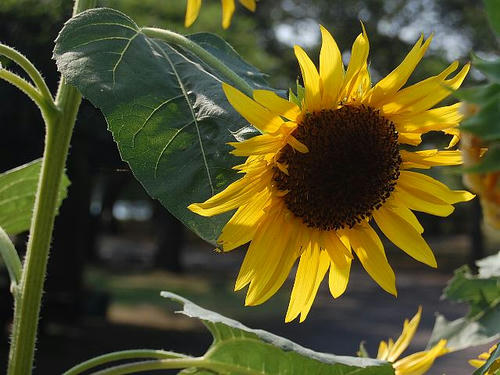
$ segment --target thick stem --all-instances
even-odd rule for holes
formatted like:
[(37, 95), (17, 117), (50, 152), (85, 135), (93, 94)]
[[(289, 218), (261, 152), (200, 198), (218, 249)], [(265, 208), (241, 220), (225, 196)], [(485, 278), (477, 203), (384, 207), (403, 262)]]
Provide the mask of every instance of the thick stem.
[(121, 360), (145, 358), (166, 359), (171, 358), (186, 359), (191, 358), (185, 355), (161, 350), (154, 350), (140, 349), (138, 350), (128, 350), (105, 354), (91, 359), (81, 363), (67, 371), (62, 375), (78, 375), (92, 368), (108, 363)]
[(74, 89), (61, 82), (57, 103), (60, 107), (61, 113), (48, 119), (44, 153), (35, 204), (27, 250), (14, 316), (14, 323), (9, 362), (8, 375), (26, 375), (31, 373), (37, 331), (41, 297), (43, 289), (52, 231), (57, 207), (57, 197), (66, 161), (70, 141), (76, 116), (81, 99), (80, 94)]
[(171, 31), (155, 28), (151, 28), (143, 27), (141, 30), (145, 35), (163, 40), (167, 42), (184, 48), (191, 52), (211, 67), (218, 71), (241, 91), (251, 98), (253, 95), (253, 88), (243, 79), (216, 57), (204, 49), (194, 42), (184, 36)]
[[(15, 305), (13, 331), (9, 356), (8, 375), (31, 375), (39, 317), (39, 313), (53, 226), (56, 213), (58, 192), (64, 170), (71, 137), (81, 99), (79, 92), (75, 88), (68, 86), (62, 78), (61, 80), (55, 102), (60, 112), (53, 112), (44, 116), (47, 131), (43, 158), (27, 249), (17, 300)], [(75, 0), (75, 12), (95, 6), (95, 0)]]

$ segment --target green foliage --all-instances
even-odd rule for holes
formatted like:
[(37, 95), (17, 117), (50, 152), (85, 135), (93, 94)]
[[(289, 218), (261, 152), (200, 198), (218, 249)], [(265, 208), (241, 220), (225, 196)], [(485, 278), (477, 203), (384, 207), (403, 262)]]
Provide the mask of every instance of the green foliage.
[[(232, 168), (243, 160), (228, 154), (231, 148), (225, 144), (234, 140), (237, 135), (255, 132), (227, 102), (221, 87), (222, 78), (220, 74), (186, 50), (146, 36), (132, 20), (118, 11), (102, 8), (82, 13), (68, 22), (57, 39), (54, 54), (59, 69), (68, 82), (78, 88), (86, 98), (102, 111), (119, 149), (122, 159), (128, 162), (134, 174), (151, 196), (157, 199), (187, 226), (204, 239), (214, 242), (230, 215), (222, 215), (208, 219), (192, 213), (185, 207), (194, 202), (201, 202), (220, 191), (238, 177)], [(265, 87), (263, 75), (241, 59), (226, 42), (212, 34), (196, 34), (188, 38), (222, 61), (253, 87)]]
[(497, 34), (500, 34), (500, 2), (497, 1), (499, 0), (484, 0), (487, 14), (492, 28)]
[[(182, 374), (201, 374), (222, 373), (224, 369), (232, 369), (227, 373), (234, 374), (245, 374), (249, 373), (290, 375), (295, 374), (333, 374), (337, 375), (348, 374), (368, 374), (372, 375), (387, 374), (393, 374), (393, 368), (389, 363), (372, 359), (340, 356), (317, 352), (304, 348), (293, 342), (265, 331), (251, 329), (236, 321), (200, 307), (188, 300), (175, 294), (167, 292), (162, 292), (163, 297), (176, 301), (183, 305), (181, 313), (190, 317), (200, 319), (213, 335), (214, 341), (203, 358), (212, 365), (207, 369), (193, 369), (185, 370)], [(213, 370), (220, 367), (220, 373)]]
[[(8, 234), (13, 235), (23, 232), (29, 229), (30, 225), (41, 166), (41, 160), (36, 160), (0, 174), (0, 225)], [(58, 198), (58, 207), (67, 195), (67, 189), (70, 183), (67, 177), (63, 176)]]
[[(497, 344), (497, 345), (496, 349), (492, 352), (489, 358), (483, 366), (475, 371), (472, 375), (486, 375), (496, 360), (500, 360), (500, 344)], [(495, 375), (499, 373), (497, 371)]]
[(463, 266), (456, 270), (455, 274), (444, 291), (443, 297), (456, 302), (466, 302), (470, 308), (468, 316), (452, 321), (448, 321), (441, 315), (437, 316), (435, 324), (428, 347), (435, 345), (441, 339), (447, 339), (449, 349), (458, 350), (473, 346), (484, 344), (500, 337), (500, 252), (475, 263), (478, 267), (478, 274), (473, 274), (467, 265)]
[(461, 99), (473, 104), (479, 108), (478, 113), (465, 119), (461, 125), (461, 130), (472, 133), (478, 137), (489, 146), (489, 150), (478, 164), (466, 169), (465, 172), (481, 173), (497, 171), (500, 170), (500, 147), (498, 142), (500, 141), (500, 58), (493, 61), (485, 61), (475, 57), (473, 61), (475, 67), (483, 73), (490, 79), (490, 83), (485, 85), (458, 91), (456, 96)]
[(500, 59), (496, 59), (491, 61), (487, 61), (480, 58), (474, 55), (472, 62), (474, 66), (484, 74), (485, 74), (487, 78), (491, 81), (495, 83), (500, 83)]
[(11, 281), (14, 285), (18, 284), (21, 277), (21, 272), (22, 266), (19, 257), (13, 244), (8, 236), (4, 230), (0, 226), (0, 254), (1, 258), (5, 265), (8, 271)]

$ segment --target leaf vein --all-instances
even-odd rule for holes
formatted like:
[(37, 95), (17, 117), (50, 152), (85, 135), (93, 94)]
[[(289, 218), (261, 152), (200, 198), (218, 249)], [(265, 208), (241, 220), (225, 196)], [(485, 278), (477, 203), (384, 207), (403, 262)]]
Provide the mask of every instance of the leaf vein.
[(155, 166), (154, 174), (155, 180), (157, 177), (157, 172), (160, 160), (166, 150), (177, 136), (186, 128), (190, 125), (194, 124), (196, 122), (193, 120), (186, 124), (175, 132), (175, 133), (166, 144), (160, 153), (157, 159)]
[[(157, 42), (153, 40), (152, 42), (160, 52), (165, 59), (170, 65), (176, 77), (185, 98), (189, 107), (197, 133), (199, 143), (203, 161), (209, 183), (212, 195), (215, 195), (215, 191), (210, 172), (202, 140), (200, 131), (196, 117), (191, 103), (185, 87), (172, 61), (163, 49), (159, 46)], [(155, 168), (155, 176), (156, 176), (159, 159)], [(163, 152), (163, 150), (159, 157), (160, 159)]]
[[(95, 39), (85, 42), (81, 43), (77, 45), (73, 46), (74, 49), (91, 44), (97, 42), (109, 40), (130, 40), (130, 38), (122, 37), (107, 37), (103, 38)], [(113, 52), (109, 52), (107, 53), (111, 53)]]
[(123, 50), (120, 54), (120, 56), (114, 66), (112, 70), (113, 82), (113, 87), (115, 86), (116, 82), (116, 71), (119, 65), (122, 61), (125, 54), (129, 48), (132, 42), (140, 33), (141, 32), (137, 31), (134, 36), (132, 36), (125, 46)]
[(152, 112), (151, 113), (145, 120), (139, 128), (133, 135), (132, 140), (132, 148), (136, 147), (135, 146), (135, 141), (138, 134), (144, 129), (147, 124), (156, 113), (163, 107), (173, 101), (178, 99), (183, 98), (183, 95), (178, 95), (163, 102), (155, 108), (152, 108)]

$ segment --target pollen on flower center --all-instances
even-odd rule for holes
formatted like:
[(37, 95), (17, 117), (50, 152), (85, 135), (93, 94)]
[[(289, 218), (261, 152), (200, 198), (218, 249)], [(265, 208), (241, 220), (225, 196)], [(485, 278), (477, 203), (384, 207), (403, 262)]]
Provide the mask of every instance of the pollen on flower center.
[(324, 110), (306, 115), (292, 135), (308, 147), (309, 153), (300, 153), (288, 145), (282, 150), (278, 161), (287, 167), (288, 175), (276, 167), (274, 174), (274, 181), (279, 190), (288, 191), (283, 198), (288, 208), (295, 216), (299, 217), (310, 227), (327, 230), (351, 227), (365, 219), (370, 217), (373, 210), (380, 207), (389, 197), (398, 179), (401, 161), (398, 144), (398, 135), (392, 122), (380, 115), (378, 110), (363, 105), (359, 106), (344, 106), (336, 110)]

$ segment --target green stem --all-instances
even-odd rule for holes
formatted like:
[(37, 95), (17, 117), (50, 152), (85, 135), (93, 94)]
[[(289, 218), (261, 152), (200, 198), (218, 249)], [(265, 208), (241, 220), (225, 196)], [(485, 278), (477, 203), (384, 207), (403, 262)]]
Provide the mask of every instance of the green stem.
[(192, 358), (194, 357), (185, 357), (187, 358), (152, 360), (125, 364), (116, 366), (96, 372), (91, 373), (90, 375), (122, 375), (157, 370), (196, 368), (209, 370), (215, 373), (228, 374), (251, 375), (256, 375), (256, 370), (245, 367), (222, 362), (212, 361), (208, 358), (202, 357)]
[(181, 369), (193, 367), (204, 367), (204, 358), (195, 358), (189, 357), (185, 359), (174, 359), (156, 360), (144, 361), (121, 365), (99, 371), (91, 374), (92, 375), (121, 375), (148, 371), (174, 369)]
[[(82, 97), (76, 89), (68, 85), (61, 78), (55, 103), (59, 111), (54, 111), (44, 114), (46, 130), (45, 146), (34, 209), (26, 255), (17, 299), (15, 305), (13, 329), (9, 356), (8, 375), (27, 375), (31, 374), (39, 318), (39, 314), (51, 238), (56, 213), (58, 192), (65, 166), (70, 142), (78, 110)], [(96, 0), (75, 0), (75, 12), (95, 6)]]
[(149, 358), (161, 359), (174, 358), (190, 358), (182, 354), (181, 354), (159, 350), (153, 350), (143, 349), (141, 350), (128, 350), (105, 354), (91, 359), (81, 363), (67, 371), (62, 375), (77, 375), (92, 368), (111, 362), (130, 359)]
[(30, 77), (33, 81), (43, 97), (44, 97), (54, 106), (53, 98), (47, 85), (41, 74), (31, 62), (23, 55), (11, 47), (5, 45), (0, 42), (0, 54), (10, 59), (19, 65)]
[(211, 67), (218, 71), (226, 78), (234, 84), (237, 88), (248, 96), (253, 97), (253, 88), (243, 79), (216, 57), (204, 49), (194, 42), (184, 36), (171, 31), (157, 28), (151, 28), (145, 27), (140, 30), (147, 36), (160, 39), (166, 41), (167, 43), (174, 44), (187, 49)]
[(42, 111), (47, 108), (47, 104), (45, 99), (34, 86), (24, 79), (18, 76), (18, 75), (0, 67), (0, 78), (6, 81), (19, 89), (23, 92), (40, 107)]
[[(15, 248), (6, 232), (0, 227), (0, 253), (3, 260), (8, 271), (11, 281), (11, 286), (13, 283), (16, 288), (19, 283), (21, 277), (21, 273), (22, 265), (18, 254)], [(12, 294), (16, 297), (17, 292)]]

